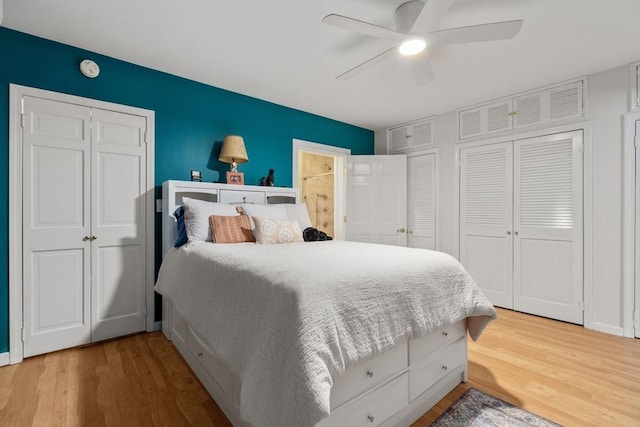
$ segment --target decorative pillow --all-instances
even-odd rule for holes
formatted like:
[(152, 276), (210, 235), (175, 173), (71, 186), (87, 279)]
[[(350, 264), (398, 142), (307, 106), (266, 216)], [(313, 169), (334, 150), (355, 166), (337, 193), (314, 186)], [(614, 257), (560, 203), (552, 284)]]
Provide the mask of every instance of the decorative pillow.
[(286, 218), (290, 220), (297, 220), (299, 224), (301, 229), (304, 230), (307, 228), (312, 227), (312, 224), (309, 215), (306, 203), (300, 203), (298, 204), (282, 204), (285, 208), (286, 214)]
[(183, 197), (183, 202), (185, 209), (185, 225), (187, 236), (189, 241), (212, 241), (211, 229), (209, 225), (209, 218), (211, 215), (224, 216), (232, 216), (239, 215), (235, 205), (221, 203), (207, 202), (200, 200)]
[(179, 206), (175, 211), (173, 215), (176, 219), (177, 225), (177, 238), (175, 242), (174, 247), (179, 247), (187, 243), (188, 239), (185, 227), (185, 220), (184, 215), (185, 211), (183, 206)]
[(248, 215), (220, 216), (213, 215), (209, 217), (210, 226), (212, 231), (213, 239), (214, 243), (231, 243), (252, 242), (256, 241), (252, 232)]
[(273, 219), (253, 217), (254, 225), (255, 223), (254, 235), (257, 243), (268, 244), (303, 242), (302, 232), (299, 224), (297, 220)]

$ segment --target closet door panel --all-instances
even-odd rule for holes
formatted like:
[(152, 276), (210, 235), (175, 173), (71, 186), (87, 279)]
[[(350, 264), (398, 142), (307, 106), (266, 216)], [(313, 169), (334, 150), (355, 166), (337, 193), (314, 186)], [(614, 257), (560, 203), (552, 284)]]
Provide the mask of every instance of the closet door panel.
[(374, 156), (348, 156), (347, 193), (347, 217), (346, 232), (347, 240), (402, 246), (407, 246), (406, 231), (407, 209), (407, 158), (403, 155), (378, 155)]
[(90, 109), (39, 98), (24, 97), (25, 124), (23, 128), (23, 255), (23, 274), (24, 356), (27, 357), (90, 342), (90, 285), (89, 242), (83, 238), (90, 233), (90, 219), (89, 188), (85, 183), (89, 181)]
[(92, 156), (93, 176), (92, 187), (93, 229), (92, 262), (93, 291), (92, 298), (92, 338), (96, 341), (145, 330), (145, 251), (146, 237), (144, 224), (145, 210), (144, 198), (146, 182), (146, 145), (144, 141), (146, 122), (144, 117), (93, 109), (93, 151)]
[(413, 156), (408, 158), (408, 228), (409, 232), (408, 239), (408, 246), (412, 247), (436, 250), (435, 237), (436, 230), (435, 223), (436, 201), (436, 169), (435, 154), (424, 154), (426, 155)]
[(512, 261), (512, 145), (510, 142), (463, 149), (460, 154), (460, 216), (460, 260), (493, 304), (501, 307), (512, 308), (513, 302)]
[(579, 324), (583, 323), (582, 309), (583, 293), (582, 262), (582, 132), (572, 132), (516, 141), (514, 144), (514, 309)]

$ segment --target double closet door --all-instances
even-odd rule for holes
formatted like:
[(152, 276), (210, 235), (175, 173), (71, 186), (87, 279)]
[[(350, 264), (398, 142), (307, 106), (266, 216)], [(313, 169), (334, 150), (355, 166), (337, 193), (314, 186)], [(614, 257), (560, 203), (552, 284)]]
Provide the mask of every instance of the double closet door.
[(436, 249), (436, 153), (408, 156), (398, 155), (348, 156), (347, 188), (347, 240), (429, 249)]
[(583, 137), (581, 131), (532, 138), (460, 149), (460, 260), (494, 305), (579, 324), (583, 324), (583, 177)]
[(24, 95), (22, 122), (23, 160), (22, 164), (23, 196), (23, 351), (25, 357), (145, 330), (146, 237), (145, 218), (146, 165), (147, 145), (145, 139), (148, 118)]

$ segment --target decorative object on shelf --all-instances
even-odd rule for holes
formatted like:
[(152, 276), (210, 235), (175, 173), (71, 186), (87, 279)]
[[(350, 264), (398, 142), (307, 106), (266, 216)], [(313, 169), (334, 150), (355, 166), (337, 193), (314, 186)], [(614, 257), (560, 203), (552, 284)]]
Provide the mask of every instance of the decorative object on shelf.
[(274, 169), (270, 169), (267, 177), (262, 177), (260, 181), (260, 185), (263, 186), (275, 186), (274, 171)]
[(226, 173), (227, 184), (244, 185), (244, 174), (240, 172), (236, 172), (228, 171)]
[(202, 181), (201, 172), (196, 170), (191, 170), (191, 181), (197, 182), (201, 182)]
[(80, 69), (83, 75), (90, 78), (94, 78), (98, 76), (100, 72), (99, 66), (93, 61), (88, 59), (84, 59), (80, 64)]
[(241, 136), (233, 135), (227, 135), (224, 139), (218, 160), (222, 162), (231, 164), (231, 172), (238, 173), (238, 163), (243, 163), (248, 161), (248, 157), (243, 138)]

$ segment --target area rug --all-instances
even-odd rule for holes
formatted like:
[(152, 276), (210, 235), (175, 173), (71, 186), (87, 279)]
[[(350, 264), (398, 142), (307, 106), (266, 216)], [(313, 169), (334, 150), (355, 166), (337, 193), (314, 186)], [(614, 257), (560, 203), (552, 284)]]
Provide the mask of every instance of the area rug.
[(526, 411), (502, 400), (472, 388), (470, 388), (432, 424), (432, 427), (486, 427), (501, 426), (517, 427), (524, 426), (547, 427), (559, 427), (560, 425)]

